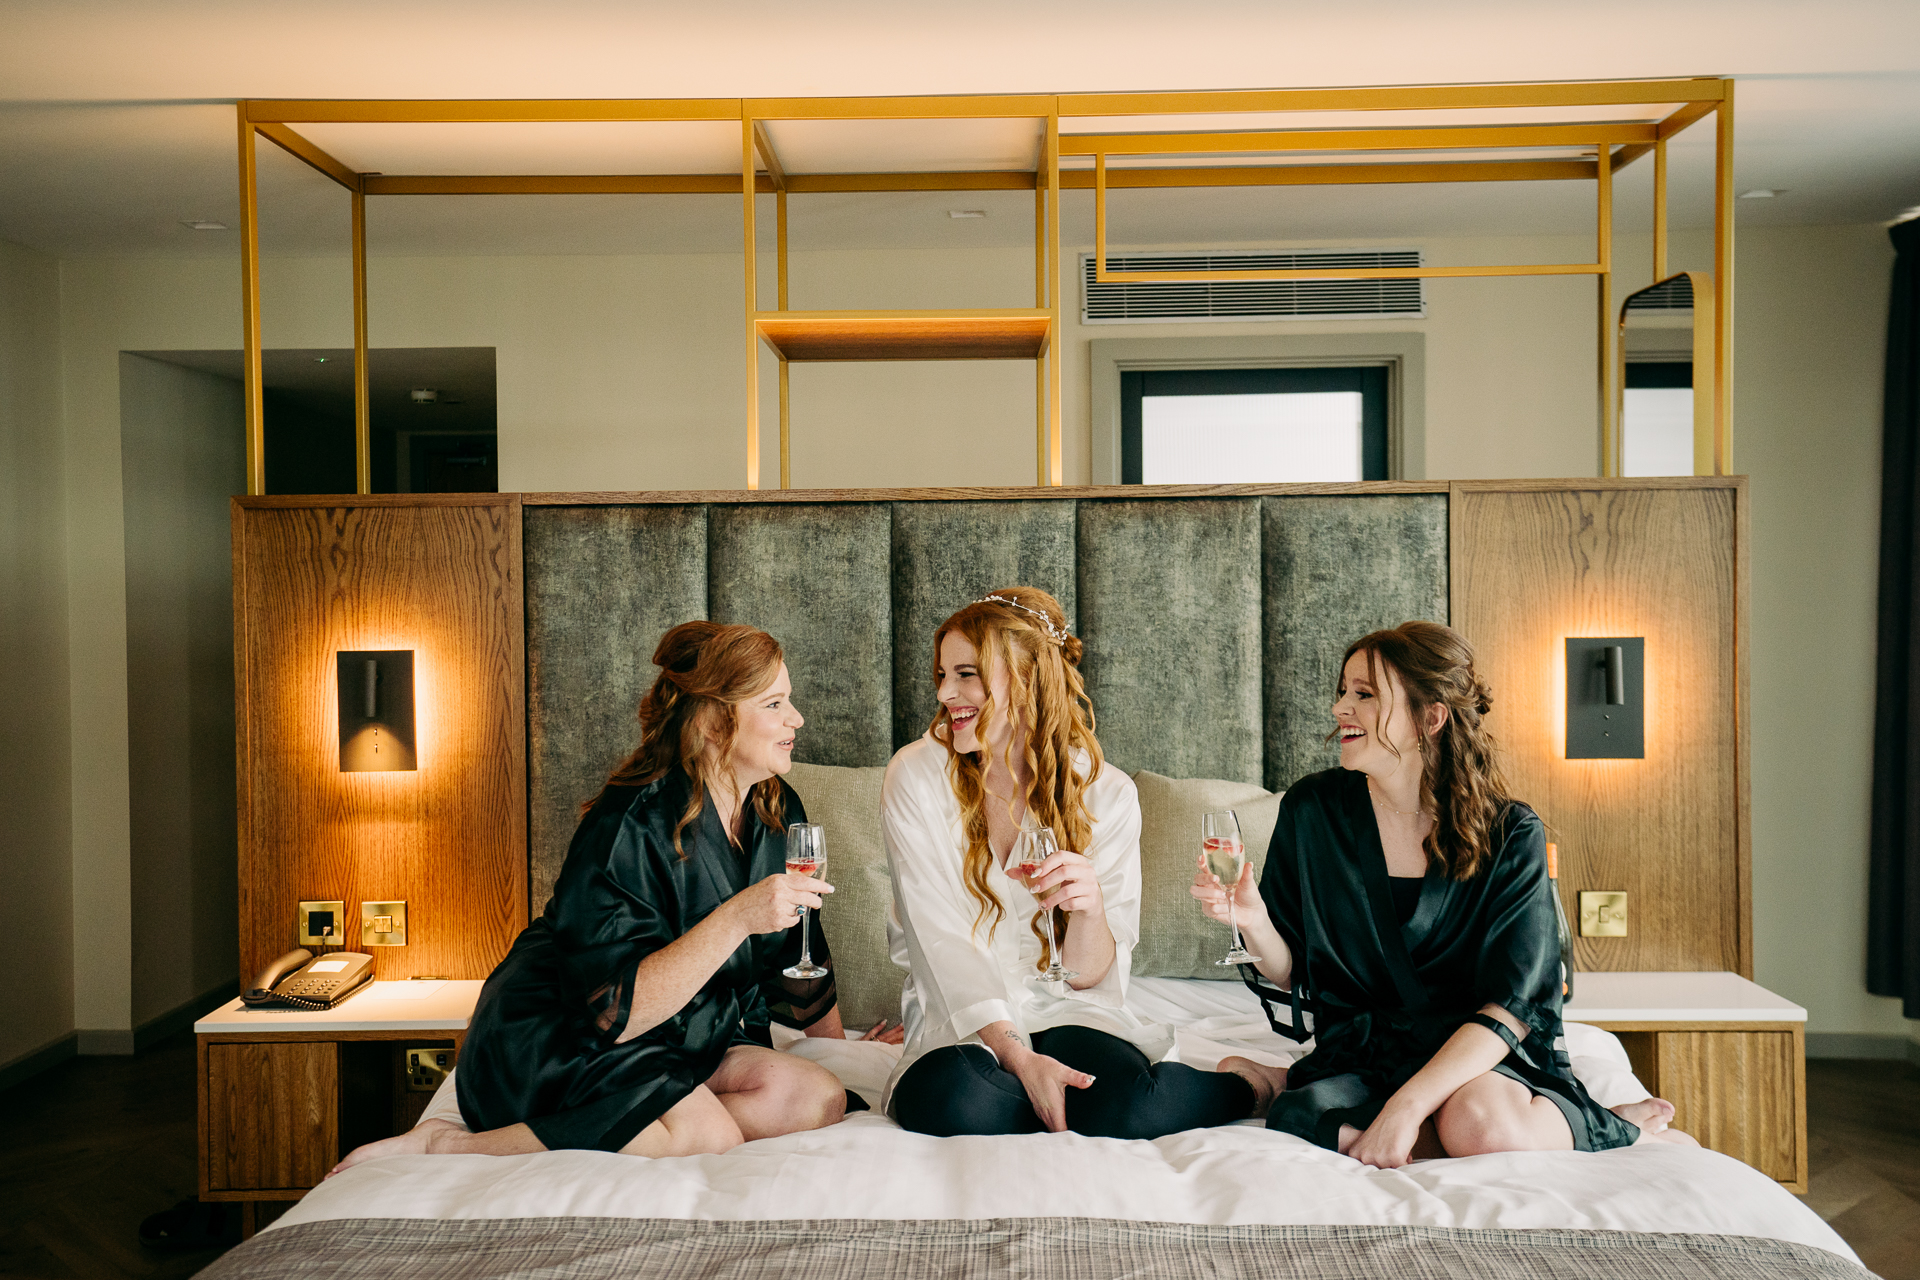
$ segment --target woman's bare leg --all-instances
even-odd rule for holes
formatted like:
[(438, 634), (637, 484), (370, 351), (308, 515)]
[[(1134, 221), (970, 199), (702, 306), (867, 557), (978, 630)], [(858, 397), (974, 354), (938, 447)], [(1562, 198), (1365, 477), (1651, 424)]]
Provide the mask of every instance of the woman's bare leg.
[(655, 1158), (704, 1154), (719, 1154), (739, 1145), (744, 1139), (742, 1131), (722, 1102), (707, 1085), (701, 1085), (620, 1149), (621, 1154)]
[(397, 1155), (461, 1153), (466, 1154), (510, 1155), (539, 1152), (547, 1149), (524, 1123), (475, 1134), (448, 1120), (425, 1120), (407, 1132), (355, 1148), (328, 1173), (329, 1177), (368, 1159)]
[(760, 1047), (738, 1045), (728, 1050), (719, 1068), (706, 1084), (729, 1113), (746, 1141), (820, 1128), (838, 1122), (844, 1117), (845, 1091), (839, 1080), (822, 1066), (806, 1059)]
[(1275, 1068), (1238, 1055), (1221, 1058), (1215, 1067), (1219, 1072), (1239, 1075), (1254, 1092), (1254, 1106), (1249, 1115), (1256, 1118), (1265, 1118), (1274, 1100), (1286, 1087), (1287, 1068)]
[(1490, 1071), (1460, 1087), (1433, 1116), (1436, 1134), (1447, 1154), (1455, 1157), (1511, 1151), (1568, 1150), (1573, 1148), (1572, 1132), (1558, 1105), (1509, 1077)]

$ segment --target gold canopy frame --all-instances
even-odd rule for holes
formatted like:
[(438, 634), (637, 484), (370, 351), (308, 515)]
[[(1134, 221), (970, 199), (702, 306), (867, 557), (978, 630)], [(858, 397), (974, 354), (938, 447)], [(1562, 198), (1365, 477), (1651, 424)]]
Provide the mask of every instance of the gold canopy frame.
[[(1711, 336), (1698, 342), (1713, 357), (1695, 385), (1711, 389), (1696, 411), (1696, 469), (1707, 475), (1731, 473), (1734, 82), (1709, 76), (1695, 79), (1201, 92), (864, 98), (600, 100), (243, 100), (238, 103), (247, 479), (249, 494), (265, 493), (256, 140), (265, 138), (346, 188), (351, 194), (357, 488), (370, 492), (365, 203), (370, 195), (742, 193), (744, 218), (747, 489), (760, 487), (760, 350), (767, 347), (779, 362), (779, 485), (790, 483), (790, 363), (797, 361), (1033, 359), (1036, 370), (1036, 485), (1059, 486), (1063, 479), (1059, 349), (1062, 285), (1059, 192), (1091, 189), (1095, 198), (1095, 275), (1102, 282), (1593, 275), (1598, 293), (1599, 470), (1618, 474), (1620, 376), (1611, 293), (1613, 174), (1644, 155), (1654, 155), (1653, 275), (1667, 278), (1667, 142), (1710, 114), (1716, 122), (1713, 273), (1695, 273), (1696, 298), (1710, 298)], [(1595, 257), (1590, 263), (1391, 268), (1152, 272), (1107, 269), (1107, 194), (1115, 189), (1592, 179), (1598, 211)], [(1031, 309), (912, 311), (807, 311), (788, 306), (787, 196), (791, 193), (1034, 190), (1035, 299)], [(740, 130), (740, 173), (434, 175), (356, 172), (290, 126), (304, 124), (683, 122), (736, 122)], [(767, 125), (782, 122), (1019, 119), (1035, 122), (1035, 155), (1030, 167), (966, 170), (792, 173), (776, 152)], [(1094, 132), (1108, 120), (1229, 124), (1276, 116), (1371, 112), (1563, 114), (1571, 110), (1636, 108), (1650, 118), (1418, 124), (1389, 127), (1216, 128)], [(776, 197), (776, 307), (760, 307), (755, 196)], [(1220, 164), (1221, 157), (1249, 157), (1254, 163)]]

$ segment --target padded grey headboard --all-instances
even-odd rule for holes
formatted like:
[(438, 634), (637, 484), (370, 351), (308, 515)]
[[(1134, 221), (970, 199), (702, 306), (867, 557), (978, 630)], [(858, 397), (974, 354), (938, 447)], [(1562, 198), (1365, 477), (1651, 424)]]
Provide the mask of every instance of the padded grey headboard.
[(703, 503), (682, 505), (532, 506), (524, 508), (532, 909), (544, 904), (585, 800), (638, 739), (634, 708), (656, 674), (649, 657), (667, 627), (697, 616), (758, 625), (781, 640), (804, 716), (795, 758), (821, 764), (876, 766), (925, 730), (933, 714), (931, 635), (953, 610), (1000, 585), (1033, 584), (1057, 595), (1085, 646), (1083, 668), (1106, 755), (1122, 769), (1255, 782), (1274, 790), (1338, 760), (1324, 741), (1340, 652), (1357, 635), (1412, 619), (1448, 620), (1448, 501), (1445, 493), (1241, 497)]

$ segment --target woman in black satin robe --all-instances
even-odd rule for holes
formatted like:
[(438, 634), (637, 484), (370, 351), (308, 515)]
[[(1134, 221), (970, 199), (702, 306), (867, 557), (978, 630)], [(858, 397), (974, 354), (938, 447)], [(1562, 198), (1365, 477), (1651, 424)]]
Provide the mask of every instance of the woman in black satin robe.
[[(1281, 1034), (1306, 1039), (1305, 1013), (1312, 1012), (1315, 1049), (1292, 1066), (1266, 1124), (1379, 1167), (1397, 1167), (1416, 1157), (1550, 1149), (1602, 1150), (1646, 1139), (1693, 1143), (1669, 1125), (1672, 1105), (1656, 1098), (1610, 1110), (1595, 1104), (1572, 1074), (1563, 1045), (1558, 938), (1541, 821), (1528, 806), (1508, 797), (1481, 720), (1492, 704), (1465, 640), (1445, 626), (1415, 622), (1364, 637), (1347, 650), (1335, 709), (1342, 767), (1303, 778), (1286, 793), (1258, 887), (1248, 871), (1232, 894), (1257, 974), (1243, 970)], [(1227, 893), (1202, 864), (1192, 891), (1224, 923)]]
[[(454, 1078), (466, 1129), (440, 1120), (354, 1151), (338, 1168), (378, 1155), (449, 1151), (513, 1154), (547, 1149), (584, 1148), (657, 1156), (719, 1152), (751, 1139), (819, 1127), (841, 1119), (846, 1095), (835, 1077), (815, 1063), (770, 1049), (771, 1019), (837, 1038), (842, 1033), (830, 976), (807, 984), (781, 977), (798, 955), (797, 907), (817, 908), (830, 884), (785, 872), (785, 822), (805, 820), (798, 798), (784, 782), (800, 717), (777, 642), (755, 628), (696, 621), (669, 630), (653, 657), (663, 671), (639, 708), (643, 742), (586, 809), (546, 910), (522, 934), (483, 987)], [(828, 959), (826, 939), (812, 933), (814, 959)]]

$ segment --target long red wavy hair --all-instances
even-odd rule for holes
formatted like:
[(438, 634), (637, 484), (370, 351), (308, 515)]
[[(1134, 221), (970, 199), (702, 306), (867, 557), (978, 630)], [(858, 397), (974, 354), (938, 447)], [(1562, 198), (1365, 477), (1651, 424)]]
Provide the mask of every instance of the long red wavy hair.
[[(974, 730), (983, 744), (994, 722), (1008, 716), (1024, 731), (1007, 737), (1002, 764), (1017, 777), (1013, 752), (1018, 751), (1029, 776), (1025, 807), (1034, 824), (1052, 827), (1063, 848), (1083, 852), (1090, 846), (1093, 820), (1083, 796), (1105, 760), (1095, 734), (1095, 717), (1078, 668), (1082, 653), (1081, 640), (1068, 634), (1064, 610), (1052, 595), (1040, 589), (1015, 586), (988, 593), (1015, 603), (984, 600), (965, 606), (942, 623), (934, 637), (934, 680), (941, 680), (941, 646), (948, 634), (960, 634), (974, 646), (979, 677), (989, 690)], [(948, 777), (960, 804), (965, 842), (962, 873), (965, 887), (977, 906), (974, 928), (988, 922), (990, 939), (1007, 911), (987, 879), (993, 858), (988, 835), (985, 751), (964, 753), (954, 750), (951, 720), (943, 705), (930, 724), (933, 736), (948, 748)], [(1008, 706), (998, 706), (990, 691), (997, 671), (1008, 675)], [(1040, 910), (1028, 922), (1036, 938), (1045, 939)], [(1056, 909), (1055, 928), (1063, 940), (1068, 917)], [(1084, 773), (1074, 765), (1080, 751), (1089, 758)]]

